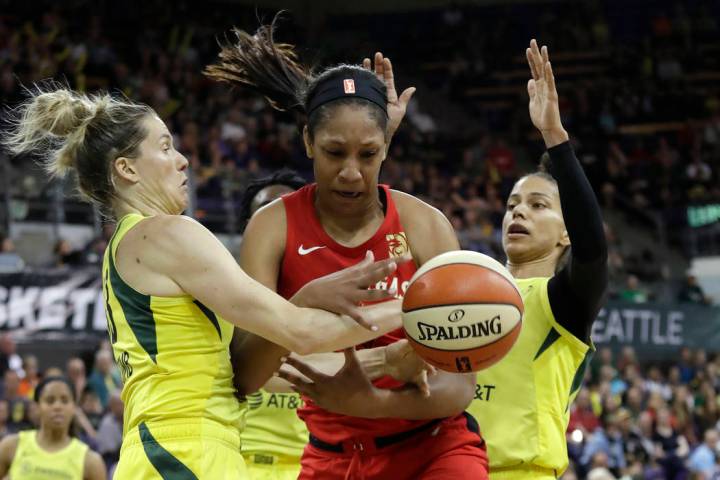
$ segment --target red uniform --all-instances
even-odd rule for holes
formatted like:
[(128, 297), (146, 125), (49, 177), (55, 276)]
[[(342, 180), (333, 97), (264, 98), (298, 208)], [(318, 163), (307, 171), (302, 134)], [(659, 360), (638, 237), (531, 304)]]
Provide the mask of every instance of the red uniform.
[[(487, 461), (484, 444), (471, 417), (464, 415), (439, 420), (369, 419), (345, 416), (326, 411), (306, 398), (306, 406), (298, 412), (310, 431), (310, 443), (303, 454), (301, 479), (363, 478), (396, 480), (426, 478), (486, 479)], [(379, 192), (385, 206), (385, 219), (375, 234), (363, 244), (351, 248), (340, 245), (325, 232), (316, 214), (314, 204), (315, 185), (310, 185), (283, 197), (287, 221), (286, 245), (278, 283), (278, 292), (288, 299), (310, 281), (358, 263), (364, 258), (367, 250), (373, 251), (376, 261), (405, 254), (410, 248), (389, 189), (382, 184)], [(405, 262), (375, 288), (396, 286), (399, 296), (403, 295), (416, 268), (412, 262)], [(399, 329), (358, 347), (367, 348), (387, 345), (405, 337), (403, 330)], [(399, 388), (402, 384), (388, 377), (373, 382), (379, 388)]]

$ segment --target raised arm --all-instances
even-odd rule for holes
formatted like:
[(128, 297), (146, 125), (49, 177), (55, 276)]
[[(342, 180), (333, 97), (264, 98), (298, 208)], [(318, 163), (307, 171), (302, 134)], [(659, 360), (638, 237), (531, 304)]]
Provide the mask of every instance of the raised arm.
[(143, 233), (147, 240), (147, 247), (138, 252), (141, 261), (152, 272), (165, 277), (177, 285), (180, 290), (194, 297), (224, 318), (242, 329), (265, 338), (289, 350), (301, 353), (309, 353), (335, 350), (367, 341), (400, 326), (400, 301), (393, 301), (363, 309), (363, 318), (378, 327), (377, 331), (366, 329), (351, 318), (330, 313), (321, 310), (297, 307), (250, 277), (239, 267), (230, 253), (206, 228), (188, 217), (178, 216), (163, 216), (146, 220)]
[(548, 282), (548, 293), (551, 307), (556, 320), (582, 341), (589, 341), (592, 324), (600, 308), (608, 282), (607, 263), (607, 247), (600, 208), (593, 191), (570, 145), (568, 134), (562, 125), (555, 81), (546, 46), (539, 49), (536, 41), (532, 40), (526, 54), (533, 78), (528, 82), (529, 104), (530, 115), (533, 123), (541, 132), (550, 156), (549, 172), (557, 182), (564, 222), (571, 242), (571, 260)]

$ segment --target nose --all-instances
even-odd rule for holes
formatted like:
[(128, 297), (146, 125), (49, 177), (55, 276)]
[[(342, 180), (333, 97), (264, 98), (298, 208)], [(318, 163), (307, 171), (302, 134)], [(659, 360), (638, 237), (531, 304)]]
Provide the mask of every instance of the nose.
[(362, 175), (358, 167), (353, 161), (344, 165), (338, 175), (339, 180), (345, 183), (353, 183), (358, 181), (362, 179)]
[(513, 208), (512, 213), (512, 218), (514, 219), (519, 218), (526, 219), (527, 210), (524, 204), (520, 203)]
[(184, 171), (188, 168), (189, 162), (186, 157), (182, 154), (178, 152), (180, 162), (179, 165), (179, 171)]

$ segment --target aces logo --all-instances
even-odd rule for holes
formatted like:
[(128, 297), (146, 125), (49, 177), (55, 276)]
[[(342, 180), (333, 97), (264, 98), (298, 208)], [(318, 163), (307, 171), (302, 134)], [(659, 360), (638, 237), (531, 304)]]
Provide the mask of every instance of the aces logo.
[(404, 232), (385, 235), (388, 243), (389, 257), (399, 257), (409, 253), (409, 248), (407, 238)]

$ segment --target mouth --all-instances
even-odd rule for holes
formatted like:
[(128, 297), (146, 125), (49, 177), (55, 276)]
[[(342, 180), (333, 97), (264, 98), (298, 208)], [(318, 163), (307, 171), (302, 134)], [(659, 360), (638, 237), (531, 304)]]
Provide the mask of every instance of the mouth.
[(530, 235), (530, 233), (528, 229), (522, 225), (518, 223), (513, 223), (508, 227), (507, 234), (509, 238), (522, 238)]
[(354, 199), (359, 198), (362, 193), (357, 191), (350, 191), (334, 190), (333, 192), (338, 195), (344, 198), (350, 199)]

